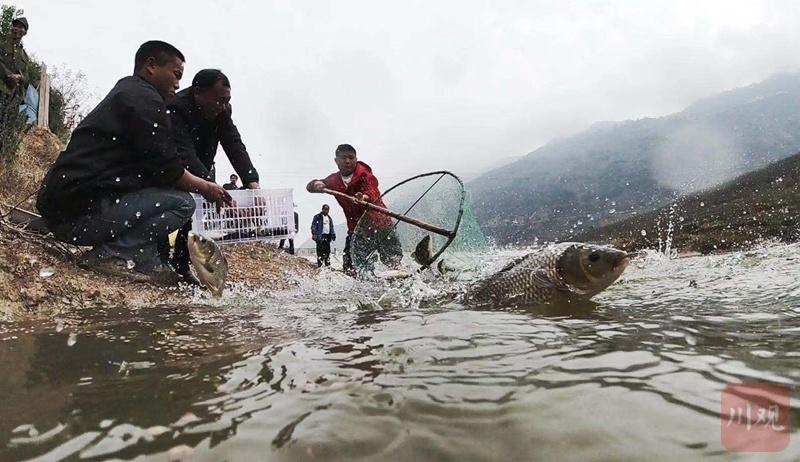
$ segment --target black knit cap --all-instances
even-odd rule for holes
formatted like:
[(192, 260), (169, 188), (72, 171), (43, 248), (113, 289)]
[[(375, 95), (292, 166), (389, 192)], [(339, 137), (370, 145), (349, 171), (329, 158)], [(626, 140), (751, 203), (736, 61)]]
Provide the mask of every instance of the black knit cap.
[(16, 18), (12, 21), (12, 25), (18, 24), (22, 25), (25, 29), (27, 32), (29, 28), (29, 23), (25, 17), (18, 17), (20, 18)]

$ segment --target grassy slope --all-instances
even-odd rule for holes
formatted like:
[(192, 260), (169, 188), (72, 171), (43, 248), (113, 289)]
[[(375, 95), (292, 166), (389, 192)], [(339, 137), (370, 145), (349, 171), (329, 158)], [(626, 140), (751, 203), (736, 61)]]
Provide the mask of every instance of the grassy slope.
[(674, 230), (673, 247), (683, 251), (709, 252), (749, 247), (760, 241), (775, 239), (785, 242), (800, 241), (800, 233), (798, 229), (800, 206), (800, 154), (789, 157), (756, 171), (743, 175), (716, 188), (680, 198), (673, 205), (623, 220), (598, 229), (585, 232), (579, 236), (579, 240), (609, 242), (627, 249), (658, 248), (659, 238), (665, 239), (671, 213)]

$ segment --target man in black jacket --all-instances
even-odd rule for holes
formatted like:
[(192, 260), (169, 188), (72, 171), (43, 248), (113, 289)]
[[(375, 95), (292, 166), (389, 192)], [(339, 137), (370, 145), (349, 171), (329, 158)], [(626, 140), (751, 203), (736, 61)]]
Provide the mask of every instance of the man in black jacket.
[(223, 188), (227, 190), (236, 190), (240, 189), (237, 183), (239, 177), (235, 174), (231, 174), (230, 177), (230, 183), (227, 183), (223, 184)]
[[(190, 173), (210, 181), (214, 181), (214, 160), (219, 144), (223, 149), (246, 189), (259, 189), (259, 177), (238, 131), (232, 119), (231, 98), (231, 86), (227, 76), (217, 69), (205, 69), (198, 72), (192, 82), (192, 86), (179, 92), (169, 105), (174, 128), (174, 136), (179, 155)], [(187, 243), (192, 224), (188, 223), (179, 232), (176, 238), (173, 265), (178, 273), (182, 275), (188, 280), (192, 280)]]
[(173, 46), (161, 41), (150, 41), (143, 44), (136, 53), (134, 75), (121, 79), (101, 102), (76, 128), (67, 147), (59, 156), (45, 178), (37, 200), (37, 206), (49, 228), (58, 239), (68, 243), (95, 247), (82, 256), (81, 265), (102, 273), (124, 276), (132, 280), (175, 283), (179, 278), (166, 264), (168, 249), (159, 248), (159, 243), (165, 242), (168, 234), (184, 225), (194, 213), (194, 201), (187, 191), (198, 192), (209, 200), (220, 203), (230, 203), (230, 196), (222, 187), (188, 172), (179, 158), (171, 132), (165, 99), (175, 94), (183, 71), (184, 56)]
[(316, 243), (317, 263), (320, 268), (323, 264), (330, 267), (330, 243), (336, 239), (333, 221), (329, 215), (329, 206), (325, 203), (322, 207), (321, 212), (313, 217), (311, 226), (312, 240)]

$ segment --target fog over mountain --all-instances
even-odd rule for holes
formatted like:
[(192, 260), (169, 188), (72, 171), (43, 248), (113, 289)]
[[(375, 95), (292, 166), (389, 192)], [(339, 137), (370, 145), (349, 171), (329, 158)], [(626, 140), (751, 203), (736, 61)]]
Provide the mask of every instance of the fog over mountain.
[[(333, 150), (338, 143), (351, 143), (374, 169), (384, 187), (424, 171), (447, 169), (468, 179), (533, 150), (555, 138), (577, 133), (597, 121), (658, 117), (677, 112), (699, 98), (762, 80), (778, 72), (800, 69), (800, 8), (791, 0), (635, 2), (616, 0), (569, 2), (538, 1), (376, 2), (368, 0), (295, 2), (241, 0), (223, 3), (206, 0), (115, 2), (100, 0), (20, 0), (11, 2), (24, 10), (31, 27), (24, 41), (27, 50), (49, 65), (83, 71), (92, 92), (103, 97), (118, 79), (131, 73), (135, 49), (145, 40), (160, 39), (175, 44), (187, 57), (183, 87), (202, 68), (220, 68), (231, 78), (235, 121), (262, 177), (261, 185), (270, 188), (294, 188), (304, 239), (312, 217), (329, 198), (304, 192), (306, 181), (334, 171)], [(658, 184), (669, 190), (684, 182), (684, 174), (663, 171)], [(679, 145), (702, 134), (706, 127), (695, 127), (672, 140)], [(219, 179), (232, 172), (222, 151), (217, 157)], [(712, 137), (719, 149), (734, 141), (717, 134)], [(335, 220), (344, 220), (338, 207), (331, 208)]]
[(760, 83), (718, 94), (698, 101), (679, 113), (657, 118), (648, 118), (632, 121), (599, 123), (576, 135), (552, 141), (516, 162), (491, 171), (467, 184), (476, 205), (476, 213), (485, 231), (502, 243), (527, 243), (536, 240), (557, 240), (567, 238), (587, 229), (661, 206), (678, 196), (711, 187), (800, 151), (800, 73), (777, 74)]

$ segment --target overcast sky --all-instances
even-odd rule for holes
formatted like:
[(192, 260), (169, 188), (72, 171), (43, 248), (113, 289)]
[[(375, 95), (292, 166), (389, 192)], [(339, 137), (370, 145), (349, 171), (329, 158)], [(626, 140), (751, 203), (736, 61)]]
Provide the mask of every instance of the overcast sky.
[[(511, 157), (524, 155), (551, 139), (580, 131), (595, 121), (632, 119), (677, 112), (697, 98), (761, 80), (776, 72), (800, 68), (800, 9), (794, 1), (636, 1), (329, 1), (214, 1), (2, 0), (24, 9), (30, 25), (26, 48), (46, 63), (85, 72), (93, 92), (103, 97), (118, 79), (132, 72), (134, 50), (146, 39), (166, 40), (181, 49), (187, 58), (184, 87), (198, 70), (209, 67), (221, 68), (232, 81), (234, 119), (261, 175), (261, 187), (292, 187), (301, 216), (301, 242), (307, 238), (311, 217), (328, 198), (305, 193), (305, 182), (334, 171), (333, 150), (338, 143), (351, 143), (358, 149), (360, 159), (370, 164), (384, 187), (419, 172), (445, 168), (468, 178)], [(220, 151), (218, 181), (232, 172)], [(344, 223), (339, 208), (333, 205), (334, 218)]]

